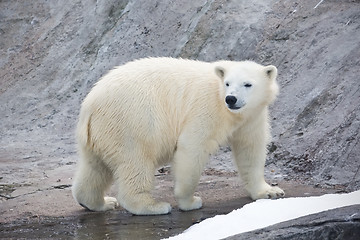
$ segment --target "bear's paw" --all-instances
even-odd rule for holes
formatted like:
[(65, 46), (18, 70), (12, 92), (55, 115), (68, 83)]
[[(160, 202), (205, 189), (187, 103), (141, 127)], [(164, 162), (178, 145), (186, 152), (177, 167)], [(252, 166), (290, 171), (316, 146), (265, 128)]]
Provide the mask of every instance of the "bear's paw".
[(170, 204), (166, 202), (157, 202), (157, 203), (151, 206), (151, 210), (150, 214), (156, 214), (154, 215), (163, 214), (167, 214), (171, 212), (172, 208)]
[(190, 200), (188, 199), (178, 199), (179, 208), (183, 211), (187, 211), (199, 209), (202, 207), (202, 199), (199, 197), (193, 196)]
[(112, 197), (104, 197), (104, 205), (103, 205), (101, 210), (100, 211), (114, 210), (118, 205), (118, 202), (116, 198)]
[(129, 208), (129, 207), (126, 209), (135, 215), (159, 215), (168, 214), (171, 212), (172, 208), (170, 204), (166, 202), (156, 202), (154, 203), (150, 203), (146, 205), (144, 205), (140, 207), (139, 206), (134, 208), (134, 207)]
[(271, 186), (267, 184), (260, 189), (262, 190), (254, 191), (251, 193), (251, 197), (253, 200), (262, 199), (274, 199), (278, 198), (283, 197), (285, 196), (285, 192), (280, 188), (275, 186)]

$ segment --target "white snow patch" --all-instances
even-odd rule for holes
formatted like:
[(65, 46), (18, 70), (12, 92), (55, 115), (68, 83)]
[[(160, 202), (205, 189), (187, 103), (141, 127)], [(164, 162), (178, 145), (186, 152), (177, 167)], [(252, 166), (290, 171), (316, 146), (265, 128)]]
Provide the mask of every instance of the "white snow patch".
[(317, 197), (309, 197), (289, 198), (273, 200), (268, 199), (258, 200), (230, 213), (226, 215), (218, 215), (212, 218), (207, 219), (198, 224), (194, 225), (181, 234), (168, 239), (175, 240), (198, 239), (220, 239), (246, 232), (251, 231), (304, 216), (333, 209), (358, 204), (360, 204), (360, 190), (354, 192), (346, 194), (329, 194)]

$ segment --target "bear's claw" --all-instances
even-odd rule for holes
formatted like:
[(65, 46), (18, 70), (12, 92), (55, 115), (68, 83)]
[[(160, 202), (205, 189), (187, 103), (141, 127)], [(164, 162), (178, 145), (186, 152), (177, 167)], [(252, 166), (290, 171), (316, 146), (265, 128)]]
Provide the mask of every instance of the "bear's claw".
[(278, 187), (272, 187), (268, 190), (267, 191), (268, 198), (272, 198), (270, 199), (284, 197), (285, 195), (284, 191)]
[(253, 192), (250, 197), (254, 200), (261, 199), (274, 199), (278, 198), (283, 197), (285, 196), (285, 192), (280, 188), (275, 186), (273, 187), (270, 186), (266, 184), (264, 188), (262, 190)]
[(112, 210), (116, 208), (118, 206), (118, 202), (116, 198), (112, 197), (104, 197), (104, 204), (102, 212), (103, 211)]
[(178, 199), (179, 208), (183, 211), (187, 211), (199, 209), (202, 207), (202, 199), (199, 197), (194, 196), (191, 200)]
[(118, 205), (117, 199), (112, 197), (104, 197), (104, 204), (102, 205), (100, 205), (100, 203), (96, 205), (90, 206), (85, 204), (81, 202), (79, 202), (80, 206), (81, 206), (90, 211), (104, 211), (111, 210), (115, 209)]

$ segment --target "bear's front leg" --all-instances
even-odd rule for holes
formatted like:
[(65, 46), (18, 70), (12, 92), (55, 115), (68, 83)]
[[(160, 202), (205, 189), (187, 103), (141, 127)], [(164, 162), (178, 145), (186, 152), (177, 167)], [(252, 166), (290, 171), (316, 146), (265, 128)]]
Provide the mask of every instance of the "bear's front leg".
[(245, 184), (246, 189), (249, 193), (251, 198), (254, 200), (258, 199), (277, 198), (285, 196), (284, 191), (278, 187), (274, 186), (271, 186), (265, 182), (264, 176), (265, 154), (257, 153), (249, 153), (246, 149), (238, 151), (239, 150), (233, 150), (234, 155), (238, 170), (242, 179)]
[[(262, 132), (260, 127), (260, 132), (253, 131), (251, 136), (247, 135), (245, 137), (241, 137), (233, 139), (231, 143), (232, 147), (232, 151), (238, 170), (248, 192), (253, 200), (260, 199), (273, 198), (277, 198), (285, 196), (284, 191), (278, 187), (274, 186), (271, 186), (265, 182), (264, 175), (264, 169), (266, 157), (266, 135), (265, 138)], [(234, 136), (240, 136), (245, 133), (238, 133)]]
[(179, 208), (184, 211), (187, 211), (202, 208), (202, 201), (200, 197), (194, 196), (195, 190), (199, 182), (202, 170), (205, 164), (207, 159), (207, 155), (201, 152), (201, 149), (197, 148), (193, 145), (189, 144), (182, 144), (179, 140), (177, 147), (174, 157), (173, 170), (175, 181), (175, 186), (174, 191), (176, 199), (178, 203)]

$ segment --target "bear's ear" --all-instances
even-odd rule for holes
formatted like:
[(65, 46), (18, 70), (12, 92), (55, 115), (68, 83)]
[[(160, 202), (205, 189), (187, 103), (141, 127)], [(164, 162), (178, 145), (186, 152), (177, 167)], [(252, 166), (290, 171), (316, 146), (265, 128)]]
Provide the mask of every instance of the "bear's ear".
[(215, 67), (215, 72), (217, 76), (218, 76), (222, 79), (224, 79), (225, 71), (226, 70), (222, 67), (218, 66)]
[(270, 80), (274, 80), (276, 78), (277, 74), (277, 68), (275, 66), (271, 65), (270, 65), (268, 66), (267, 66), (264, 68), (266, 75)]
[(274, 66), (273, 65), (269, 65), (270, 66), (266, 66), (264, 69), (265, 72), (267, 76), (270, 80), (274, 80), (277, 76), (277, 68)]

